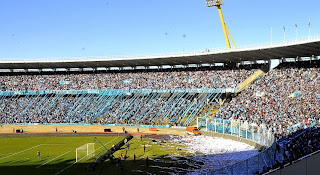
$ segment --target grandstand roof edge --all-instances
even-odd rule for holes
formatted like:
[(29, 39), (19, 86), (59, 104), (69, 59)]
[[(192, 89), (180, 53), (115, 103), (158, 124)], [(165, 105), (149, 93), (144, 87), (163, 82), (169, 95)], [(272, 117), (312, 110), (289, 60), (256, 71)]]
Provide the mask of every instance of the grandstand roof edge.
[(134, 57), (121, 57), (109, 59), (107, 58), (72, 58), (62, 59), (57, 58), (53, 59), (51, 58), (46, 60), (42, 59), (34, 60), (14, 60), (0, 61), (0, 69), (30, 69), (53, 68), (77, 68), (100, 67), (125, 67), (148, 66), (177, 65), (198, 64), (228, 62), (254, 61), (259, 60), (264, 60), (286, 58), (320, 56), (320, 36), (313, 39), (303, 40), (297, 40), (292, 42), (272, 43), (252, 47), (227, 50), (221, 50), (189, 53), (179, 53), (168, 55)]

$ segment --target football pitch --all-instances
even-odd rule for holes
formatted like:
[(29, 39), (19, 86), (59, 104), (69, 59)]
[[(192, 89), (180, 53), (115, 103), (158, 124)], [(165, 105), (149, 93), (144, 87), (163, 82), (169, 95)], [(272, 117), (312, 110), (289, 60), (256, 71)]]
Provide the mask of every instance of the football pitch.
[[(171, 158), (177, 155), (189, 156), (183, 146), (176, 143), (167, 142), (163, 143), (156, 142), (152, 139), (136, 137), (129, 141), (129, 150), (125, 145), (113, 154), (116, 159), (113, 161), (108, 160), (98, 166), (95, 171), (87, 172), (86, 167), (96, 158), (106, 152), (106, 149), (98, 142), (94, 140), (94, 136), (27, 136), (25, 137), (0, 137), (0, 174), (30, 174), (34, 175), (51, 174), (75, 174), (79, 175), (86, 174), (150, 174), (166, 174), (171, 172), (175, 172), (174, 168), (186, 169), (190, 166), (183, 164), (172, 164)], [(87, 143), (95, 143), (94, 149), (95, 151), (94, 156), (85, 157), (76, 163), (76, 149)], [(121, 136), (96, 136), (108, 150), (113, 146), (125, 138)], [(120, 167), (118, 159), (121, 154), (126, 154), (126, 160), (121, 160)], [(146, 164), (147, 156), (150, 161)], [(40, 157), (36, 154), (40, 150)], [(172, 169), (164, 169), (169, 166)], [(134, 155), (136, 155), (136, 159), (134, 162)]]
[[(99, 142), (94, 141), (94, 136), (36, 136), (32, 137), (26, 136), (28, 137), (0, 137), (0, 174), (30, 174), (34, 175), (41, 174), (85, 174), (86, 165), (94, 160), (94, 156), (106, 151)], [(87, 143), (95, 143), (95, 151), (94, 155), (87, 158), (84, 158), (76, 163), (76, 150), (75, 149)], [(104, 144), (107, 149), (111, 148), (113, 144), (116, 144), (125, 137), (107, 136), (97, 136), (98, 139)], [(40, 152), (40, 156), (37, 155), (38, 151)]]

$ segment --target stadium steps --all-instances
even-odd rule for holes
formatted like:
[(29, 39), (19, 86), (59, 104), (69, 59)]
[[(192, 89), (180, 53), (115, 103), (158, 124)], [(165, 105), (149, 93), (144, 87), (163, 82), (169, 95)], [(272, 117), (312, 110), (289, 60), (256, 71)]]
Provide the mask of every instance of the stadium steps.
[(187, 117), (185, 117), (183, 118), (181, 123), (184, 124), (187, 119)]
[(219, 98), (219, 100), (216, 100), (216, 104), (214, 105), (208, 105), (206, 109), (201, 109), (201, 111), (199, 115), (201, 117), (206, 117), (207, 114), (207, 117), (213, 116), (218, 112), (218, 108), (221, 106), (223, 106), (224, 102), (225, 104), (226, 99), (223, 99)]
[(182, 124), (183, 122), (184, 117), (183, 116), (179, 116), (177, 122), (178, 123)]
[(200, 116), (203, 117), (205, 117), (206, 113), (208, 116), (213, 116), (214, 114), (218, 112), (217, 106), (215, 105), (210, 105), (207, 110), (204, 110), (203, 114), (202, 112)]
[(164, 120), (164, 119), (163, 115), (162, 117), (160, 117), (154, 122), (161, 125), (165, 125), (166, 124)]
[(265, 70), (260, 69), (250, 76), (245, 80), (238, 85), (235, 89), (235, 94), (236, 94), (246, 89), (250, 86), (250, 84), (264, 75), (267, 71)]

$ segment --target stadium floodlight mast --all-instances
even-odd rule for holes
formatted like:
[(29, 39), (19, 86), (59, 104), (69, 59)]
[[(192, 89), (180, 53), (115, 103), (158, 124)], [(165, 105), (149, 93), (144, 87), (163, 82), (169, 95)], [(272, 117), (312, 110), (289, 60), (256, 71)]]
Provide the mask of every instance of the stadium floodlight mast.
[(309, 34), (308, 38), (310, 41), (311, 29), (311, 20), (309, 18), (309, 24), (308, 22), (309, 30)]
[(298, 23), (295, 24), (296, 30), (296, 42), (298, 39)]
[(284, 44), (286, 39), (285, 30), (286, 28), (284, 24), (283, 28), (284, 32), (284, 42), (283, 40)]
[[(229, 41), (229, 37), (230, 37), (231, 41), (232, 39), (233, 44), (235, 47), (236, 49), (237, 47), (232, 37), (230, 32), (227, 27), (224, 21), (223, 14), (222, 15), (221, 5), (223, 5), (224, 4), (222, 0), (206, 0), (207, 7), (212, 7), (216, 6), (218, 9), (220, 19), (224, 35), (224, 36), (228, 49), (231, 49), (231, 46)], [(229, 36), (228, 38), (228, 34)]]
[(273, 39), (273, 28), (271, 26), (271, 34), (270, 38), (271, 36), (270, 41), (270, 45), (272, 45)]

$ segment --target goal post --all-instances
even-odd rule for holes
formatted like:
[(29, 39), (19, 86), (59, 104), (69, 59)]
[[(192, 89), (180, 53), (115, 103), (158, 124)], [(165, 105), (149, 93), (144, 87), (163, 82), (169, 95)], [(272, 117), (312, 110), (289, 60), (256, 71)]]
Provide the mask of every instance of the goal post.
[(86, 160), (94, 157), (95, 155), (94, 156), (95, 150), (95, 143), (87, 143), (77, 148), (76, 149), (76, 162), (80, 161), (84, 159), (86, 159)]

